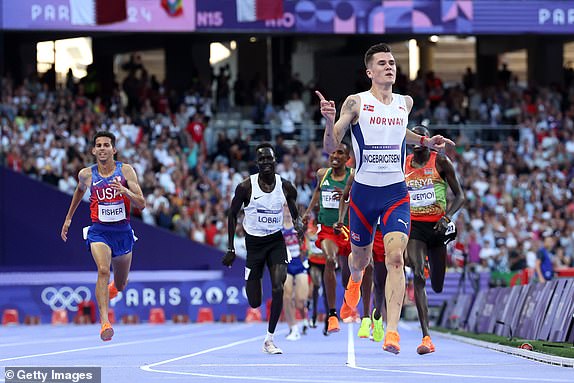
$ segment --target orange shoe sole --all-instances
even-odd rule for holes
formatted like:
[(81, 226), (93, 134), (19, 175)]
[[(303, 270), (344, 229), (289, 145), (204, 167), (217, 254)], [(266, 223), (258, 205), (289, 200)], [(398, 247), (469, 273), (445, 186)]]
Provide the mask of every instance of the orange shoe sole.
[(339, 313), (341, 318), (344, 323), (349, 323), (353, 321), (354, 310), (344, 301), (340, 309)]
[(101, 339), (105, 342), (111, 340), (114, 334), (114, 330), (113, 329), (109, 323), (107, 323), (102, 326), (102, 328), (100, 334)]
[(391, 344), (385, 344), (383, 347), (384, 351), (386, 351), (396, 355), (400, 353), (400, 347), (399, 345)]
[(400, 346), (399, 344), (400, 338), (398, 333), (389, 331), (386, 336), (385, 339), (383, 346), (383, 350), (391, 353), (396, 354), (395, 355), (400, 353)]
[(339, 332), (340, 330), (339, 322), (337, 317), (335, 316), (330, 316), (328, 320), (328, 327), (327, 331), (329, 334)]
[(362, 281), (354, 282), (350, 277), (347, 285), (347, 289), (345, 291), (344, 298), (346, 303), (349, 307), (353, 308), (357, 306), (359, 302), (361, 297), (361, 293), (360, 289)]
[(110, 301), (116, 297), (117, 297), (118, 293), (119, 293), (117, 288), (115, 287), (115, 283), (113, 281), (108, 285), (109, 297)]
[(434, 352), (435, 351), (434, 347), (429, 347), (425, 345), (422, 344), (417, 347), (417, 353), (420, 355), (422, 355)]

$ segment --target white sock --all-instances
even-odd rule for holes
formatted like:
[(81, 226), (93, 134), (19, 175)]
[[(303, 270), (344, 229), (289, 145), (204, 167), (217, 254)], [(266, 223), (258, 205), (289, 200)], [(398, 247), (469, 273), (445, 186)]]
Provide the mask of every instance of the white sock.
[(292, 332), (297, 333), (299, 332), (298, 327), (298, 325), (296, 324), (292, 326), (291, 329)]
[(268, 332), (267, 333), (265, 340), (265, 341), (272, 340), (273, 340), (273, 335), (275, 334)]

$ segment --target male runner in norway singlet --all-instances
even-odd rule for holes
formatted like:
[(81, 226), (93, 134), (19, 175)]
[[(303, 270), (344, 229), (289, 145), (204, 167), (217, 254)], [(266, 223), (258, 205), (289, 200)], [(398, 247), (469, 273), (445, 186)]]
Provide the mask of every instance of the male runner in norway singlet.
[(265, 265), (269, 268), (272, 287), (272, 301), (268, 325), (268, 331), (263, 346), (263, 352), (271, 354), (282, 354), (282, 350), (275, 345), (273, 337), (283, 306), (283, 287), (286, 279), (287, 267), (289, 261), (285, 242), (282, 234), (283, 222), (283, 206), (287, 204), (296, 230), (301, 241), (304, 234), (304, 229), (296, 207), (297, 191), (292, 184), (275, 173), (276, 159), (273, 147), (268, 143), (262, 143), (256, 147), (256, 157), (259, 173), (251, 176), (240, 183), (236, 189), (228, 213), (228, 226), (229, 248), (221, 263), (230, 268), (236, 258), (233, 240), (237, 224), (237, 216), (244, 205), (244, 216), (243, 226), (246, 233), (245, 239), (247, 252), (245, 276), (247, 297), (251, 307), (256, 308), (261, 305), (262, 293), (261, 281)]
[(339, 118), (335, 124), (336, 110), (334, 101), (328, 100), (319, 92), (321, 112), (327, 121), (324, 136), (324, 149), (331, 153), (342, 140), (350, 126), (356, 161), (356, 173), (350, 200), (350, 223), (352, 254), (349, 260), (351, 275), (345, 294), (345, 303), (355, 308), (360, 298), (360, 288), (363, 272), (370, 261), (376, 222), (380, 218), (386, 254), (385, 259), (388, 274), (385, 288), (387, 305), (387, 329), (383, 349), (394, 354), (400, 352), (398, 327), (405, 289), (404, 263), (403, 254), (407, 245), (410, 228), (410, 218), (409, 197), (404, 177), (404, 169), (406, 144), (418, 144), (438, 150), (453, 142), (439, 135), (429, 138), (407, 131), (408, 115), (414, 102), (411, 97), (393, 93), (392, 87), (396, 78), (396, 63), (388, 44), (376, 44), (367, 50), (364, 60), (367, 75), (371, 80), (371, 90), (348, 96), (341, 110)]
[[(431, 284), (434, 291), (440, 293), (443, 289), (446, 267), (447, 243), (455, 239), (456, 235), (455, 223), (450, 218), (462, 207), (465, 197), (451, 161), (445, 156), (421, 146), (416, 145), (413, 151), (406, 159), (406, 182), (410, 196), (411, 219), (412, 221), (406, 261), (408, 266), (412, 267), (414, 274), (414, 295), (423, 337), (422, 343), (417, 347), (417, 353), (422, 355), (436, 351), (431, 339), (428, 329), (428, 302), (425, 287), (424, 263), (428, 256)], [(428, 137), (429, 133), (425, 126), (419, 125), (411, 129), (417, 134)], [(447, 208), (447, 184), (453, 192), (454, 198)]]
[[(112, 339), (114, 331), (108, 319), (108, 308), (109, 300), (113, 298), (126, 287), (132, 256), (132, 249), (134, 242), (134, 235), (129, 222), (130, 218), (130, 206), (132, 202), (138, 209), (144, 209), (145, 201), (134, 170), (130, 165), (115, 161), (115, 137), (112, 133), (101, 131), (94, 136), (92, 154), (96, 157), (97, 163), (80, 171), (78, 177), (78, 183), (61, 231), (62, 240), (67, 241), (67, 234), (74, 214), (87, 188), (91, 189), (90, 206), (92, 224), (88, 230), (86, 242), (97, 266), (98, 275), (95, 289), (101, 324), (100, 338), (104, 341), (108, 341)], [(108, 286), (110, 275), (110, 264), (114, 271), (114, 281)]]
[[(330, 168), (322, 168), (317, 171), (317, 185), (315, 189), (309, 206), (304, 214), (304, 223), (308, 222), (312, 210), (319, 201), (320, 206), (317, 220), (320, 225), (316, 245), (323, 250), (326, 260), (324, 275), (325, 291), (329, 308), (327, 323), (327, 333), (339, 332), (340, 328), (336, 307), (336, 273), (337, 261), (341, 266), (343, 282), (345, 286), (350, 276), (347, 259), (350, 248), (347, 226), (338, 233), (334, 232), (333, 226), (338, 220), (338, 209), (340, 197), (348, 178), (353, 172), (352, 168), (346, 166), (349, 156), (350, 149), (345, 143), (339, 143), (329, 156)], [(344, 223), (348, 226), (348, 219)]]

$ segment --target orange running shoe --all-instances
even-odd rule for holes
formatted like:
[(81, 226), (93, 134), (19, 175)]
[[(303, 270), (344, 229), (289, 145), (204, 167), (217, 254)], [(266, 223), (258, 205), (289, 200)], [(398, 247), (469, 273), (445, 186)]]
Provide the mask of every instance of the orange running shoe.
[(344, 300), (339, 313), (341, 318), (344, 323), (349, 323), (353, 321), (354, 320), (354, 316), (355, 310), (347, 304), (345, 300)]
[(103, 323), (101, 328), (100, 335), (102, 341), (110, 341), (114, 335), (114, 331), (110, 323), (108, 322), (104, 322), (106, 323)]
[(109, 297), (110, 301), (111, 300), (118, 296), (119, 291), (118, 290), (115, 286), (115, 282), (113, 281), (108, 285)]
[(327, 331), (329, 334), (339, 332), (340, 330), (339, 322), (337, 316), (335, 315), (328, 317), (328, 326)]
[(400, 338), (398, 332), (392, 331), (387, 331), (384, 342), (383, 349), (388, 352), (395, 354), (398, 354), (400, 351), (400, 344), (399, 346)]
[(361, 293), (360, 289), (362, 281), (362, 275), (360, 280), (356, 282), (350, 276), (347, 286), (347, 288), (344, 295), (345, 301), (350, 308), (355, 308), (358, 304), (361, 297)]
[(430, 336), (427, 336), (423, 337), (422, 342), (417, 348), (417, 353), (420, 355), (431, 353), (435, 351), (435, 347), (431, 340)]

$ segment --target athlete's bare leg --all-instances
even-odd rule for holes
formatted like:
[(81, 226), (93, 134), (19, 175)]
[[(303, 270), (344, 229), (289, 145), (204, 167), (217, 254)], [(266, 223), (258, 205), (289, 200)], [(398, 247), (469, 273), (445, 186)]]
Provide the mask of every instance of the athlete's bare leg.
[(407, 264), (413, 269), (414, 279), (414, 294), (416, 306), (423, 336), (429, 336), (428, 325), (428, 302), (425, 287), (426, 280), (424, 273), (424, 261), (427, 251), (427, 246), (423, 241), (412, 239), (410, 239), (407, 248), (408, 250), (406, 254)]
[(385, 254), (385, 262), (387, 269), (387, 279), (385, 287), (385, 291), (387, 307), (387, 331), (398, 332), (398, 327), (405, 291), (405, 286), (404, 263), (403, 254), (407, 246), (408, 236), (404, 233), (395, 231), (388, 233), (384, 236)]
[(386, 312), (385, 289), (387, 275), (387, 271), (386, 266), (384, 262), (374, 262), (374, 304), (377, 313), (382, 316), (384, 321), (386, 321)]
[[(322, 268), (311, 264), (309, 272), (310, 272), (311, 277), (313, 285), (312, 294), (313, 305), (312, 324), (314, 326), (316, 326), (316, 321), (318, 313), (318, 300), (319, 290), (322, 283), (324, 287), (323, 276)], [(326, 314), (328, 313), (328, 304), (326, 298), (326, 289), (324, 288), (324, 299)]]
[(98, 273), (95, 291), (101, 323), (109, 323), (108, 314), (109, 294), (108, 289), (108, 285), (110, 278), (110, 267), (112, 258), (111, 249), (107, 244), (100, 242), (92, 242), (90, 245), (92, 255), (97, 267)]
[(283, 306), (283, 287), (286, 279), (287, 271), (287, 264), (274, 264), (269, 267), (272, 289), (272, 300), (268, 328), (268, 332), (272, 334), (275, 332), (276, 326), (279, 320)]
[(447, 253), (446, 246), (439, 246), (441, 247), (432, 248), (428, 250), (429, 268), (432, 288), (434, 292), (439, 293), (443, 291), (446, 269), (446, 261)]
[(246, 293), (250, 307), (257, 308), (261, 306), (262, 294), (261, 279), (247, 279), (246, 282)]
[(371, 295), (373, 284), (373, 265), (372, 260), (365, 270), (361, 286), (361, 294), (363, 305), (363, 313), (362, 317), (369, 317), (371, 310)]
[(114, 275), (114, 284), (118, 291), (123, 291), (127, 285), (128, 279), (128, 275), (130, 270), (132, 258), (132, 252), (121, 256), (113, 257), (111, 261), (112, 266)]
[(346, 289), (351, 273), (350, 275), (349, 262), (349, 257), (340, 255), (338, 258), (339, 260), (339, 264), (341, 272), (341, 279), (343, 287), (343, 289)]
[(302, 318), (306, 318), (305, 310), (306, 308), (305, 304), (307, 299), (309, 290), (308, 277), (307, 273), (300, 273), (295, 276), (295, 309), (300, 312)]
[(336, 243), (328, 239), (326, 239), (321, 242), (321, 247), (326, 257), (325, 271), (323, 276), (325, 285), (325, 293), (327, 298), (327, 302), (330, 310), (335, 310), (336, 306), (336, 287), (337, 283), (336, 276), (336, 268), (338, 247), (337, 247)]
[(352, 251), (349, 257), (349, 267), (351, 274), (351, 279), (355, 282), (359, 282), (363, 277), (363, 272), (370, 262), (372, 255), (372, 242), (366, 246), (358, 246), (351, 243)]
[(293, 291), (294, 279), (292, 275), (286, 274), (286, 280), (284, 285), (283, 298), (283, 308), (285, 316), (285, 320), (286, 320), (290, 328), (291, 328), (296, 324), (294, 306), (293, 295)]

